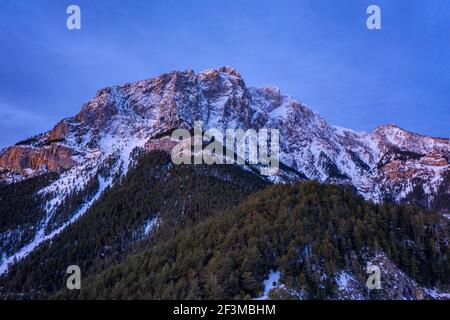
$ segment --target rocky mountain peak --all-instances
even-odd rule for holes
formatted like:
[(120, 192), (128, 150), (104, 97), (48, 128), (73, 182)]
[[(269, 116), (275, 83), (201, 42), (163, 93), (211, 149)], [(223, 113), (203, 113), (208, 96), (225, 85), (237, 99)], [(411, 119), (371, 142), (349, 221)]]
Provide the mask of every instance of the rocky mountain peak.
[(131, 151), (136, 147), (147, 145), (158, 146), (159, 142), (146, 143), (151, 139), (177, 128), (190, 128), (196, 120), (203, 121), (204, 130), (212, 127), (221, 129), (232, 128), (250, 129), (275, 128), (281, 131), (281, 151), (280, 159), (284, 164), (311, 179), (327, 182), (351, 185), (366, 198), (379, 201), (392, 196), (400, 202), (419, 185), (431, 199), (439, 189), (450, 167), (448, 163), (450, 148), (449, 139), (435, 138), (411, 133), (395, 125), (383, 125), (369, 133), (331, 126), (317, 113), (291, 97), (283, 94), (279, 88), (272, 86), (257, 88), (247, 87), (239, 72), (231, 67), (225, 66), (218, 69), (211, 69), (196, 73), (192, 70), (174, 71), (149, 79), (101, 89), (91, 100), (83, 105), (79, 113), (58, 123), (51, 131), (29, 139), (19, 145), (5, 149), (0, 156), (0, 174), (3, 181), (15, 181), (41, 173), (46, 170), (61, 172), (68, 170), (78, 171), (89, 162), (93, 169), (111, 157), (118, 159), (127, 167)]
[(242, 78), (240, 74), (237, 70), (230, 66), (224, 66), (219, 69), (219, 72), (226, 73), (230, 75), (239, 78), (243, 79)]
[(372, 133), (375, 139), (381, 144), (388, 146), (394, 146), (403, 150), (407, 150), (422, 154), (437, 152), (444, 152), (449, 149), (450, 139), (436, 138), (415, 133), (409, 132), (396, 125), (391, 124), (377, 127)]

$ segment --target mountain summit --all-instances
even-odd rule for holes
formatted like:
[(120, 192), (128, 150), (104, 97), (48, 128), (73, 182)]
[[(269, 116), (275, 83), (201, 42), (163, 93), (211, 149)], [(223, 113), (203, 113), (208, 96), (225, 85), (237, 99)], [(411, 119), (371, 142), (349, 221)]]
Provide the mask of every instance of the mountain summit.
[[(143, 196), (144, 191), (138, 189), (139, 181), (146, 180), (146, 191), (155, 187), (149, 207), (160, 200), (167, 213), (161, 213), (162, 209), (137, 208), (135, 215), (147, 216), (146, 229), (150, 230), (162, 220), (171, 228), (173, 224), (167, 216), (180, 212), (179, 220), (184, 222), (186, 206), (198, 181), (209, 181), (209, 176), (222, 176), (221, 188), (234, 196), (237, 204), (243, 195), (258, 190), (268, 183), (288, 183), (307, 179), (332, 184), (344, 185), (368, 200), (376, 203), (383, 202), (409, 203), (434, 210), (448, 217), (450, 206), (450, 140), (411, 133), (393, 125), (380, 126), (372, 132), (362, 132), (330, 125), (319, 114), (272, 86), (260, 88), (247, 87), (239, 72), (228, 66), (217, 70), (172, 72), (148, 80), (100, 89), (92, 100), (84, 104), (77, 115), (62, 120), (50, 131), (30, 138), (0, 151), (0, 200), (4, 201), (0, 214), (0, 275), (5, 274), (9, 266), (27, 256), (43, 243), (72, 228), (67, 228), (91, 209), (106, 208), (107, 215), (111, 209), (103, 204), (100, 197), (106, 193), (113, 202), (127, 173), (132, 173), (130, 179), (137, 195)], [(188, 176), (195, 180), (183, 183), (192, 185), (181, 202), (177, 190), (168, 188), (173, 194), (157, 195), (157, 189), (170, 182), (176, 189), (178, 181), (172, 174), (177, 170), (167, 158), (154, 158), (154, 153), (170, 151), (175, 142), (170, 137), (174, 129), (191, 129), (196, 121), (202, 121), (204, 129), (278, 129), (280, 133), (280, 170), (277, 176), (263, 178), (250, 165), (232, 166), (229, 172), (200, 167)], [(103, 235), (117, 234), (116, 244), (122, 246), (124, 234), (131, 233), (129, 241), (135, 241), (137, 230), (110, 230), (106, 226)], [(133, 171), (142, 157), (152, 155), (148, 170)], [(223, 207), (225, 196), (219, 199), (211, 212)], [(128, 214), (119, 203), (113, 214)], [(167, 199), (175, 197), (173, 210), (167, 207)], [(103, 257), (105, 248), (99, 245), (99, 251), (95, 253)], [(42, 250), (52, 252), (50, 247), (41, 246)], [(208, 189), (201, 192), (209, 197)], [(103, 227), (103, 221), (94, 221)], [(234, 183), (234, 187), (222, 184)]]
[[(51, 131), (31, 138), (1, 151), (0, 156), (1, 180), (7, 183), (20, 180), (52, 171), (60, 173), (60, 180), (73, 175), (93, 175), (104, 162), (111, 157), (121, 160), (117, 167), (123, 173), (127, 171), (131, 151), (136, 147), (143, 147), (156, 137), (160, 139), (166, 133), (177, 128), (192, 128), (195, 120), (202, 121), (205, 129), (212, 128), (248, 129), (277, 128), (281, 134), (281, 162), (310, 179), (326, 182), (351, 185), (364, 197), (375, 201), (394, 200), (398, 202), (407, 199), (432, 208), (437, 198), (449, 195), (449, 174), (450, 140), (420, 135), (408, 132), (394, 125), (380, 126), (370, 133), (355, 131), (330, 125), (318, 114), (274, 87), (248, 88), (238, 71), (230, 67), (223, 67), (217, 70), (207, 70), (199, 73), (189, 70), (182, 72), (174, 71), (149, 80), (101, 89), (92, 100), (85, 104), (76, 116), (62, 120)], [(437, 208), (444, 211), (448, 213), (448, 208)]]

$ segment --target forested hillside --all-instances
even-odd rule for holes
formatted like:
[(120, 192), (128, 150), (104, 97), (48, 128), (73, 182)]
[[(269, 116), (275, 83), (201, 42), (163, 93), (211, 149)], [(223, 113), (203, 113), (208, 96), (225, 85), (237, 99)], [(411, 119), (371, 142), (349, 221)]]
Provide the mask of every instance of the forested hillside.
[[(46, 241), (35, 251), (18, 263), (10, 267), (7, 275), (0, 279), (0, 295), (5, 298), (21, 297), (26, 298), (46, 297), (65, 286), (66, 270), (69, 265), (79, 265), (84, 276), (96, 273), (121, 260), (126, 255), (152, 246), (155, 241), (164, 242), (174, 236), (184, 228), (200, 222), (210, 216), (236, 206), (250, 194), (265, 187), (269, 183), (254, 174), (233, 166), (174, 166), (169, 155), (163, 152), (154, 152), (140, 157), (135, 167), (129, 171), (125, 178), (113, 187), (106, 190), (92, 208), (83, 216), (54, 239)], [(18, 192), (1, 193), (10, 200)], [(21, 184), (8, 186), (9, 190), (16, 190)]]
[[(112, 187), (105, 190), (100, 198), (83, 216), (61, 233), (12, 266), (0, 280), (1, 298), (110, 299), (248, 299), (263, 296), (264, 280), (275, 272), (281, 276), (268, 296), (275, 299), (333, 299), (350, 298), (371, 299), (404, 298), (416, 299), (433, 297), (433, 293), (449, 290), (449, 221), (440, 215), (413, 206), (388, 204), (375, 205), (364, 200), (351, 189), (309, 181), (283, 185), (271, 185), (259, 176), (237, 166), (173, 165), (167, 153), (156, 151), (149, 153), (135, 153), (132, 169)], [(14, 206), (19, 190), (28, 191), (30, 210), (34, 210), (33, 185), (41, 185), (52, 177), (30, 184), (14, 184), (2, 187), (2, 201)], [(379, 264), (383, 272), (383, 289), (369, 292), (365, 286), (367, 263)], [(65, 289), (68, 265), (79, 265), (82, 272), (82, 290), (73, 292)], [(4, 215), (2, 224), (14, 219), (13, 215)]]
[(45, 212), (43, 204), (45, 197), (37, 193), (39, 189), (47, 185), (56, 178), (57, 174), (53, 173), (49, 173), (10, 185), (6, 184), (0, 184), (0, 254), (10, 254), (33, 239), (39, 223), (45, 216)]
[[(219, 215), (214, 215), (199, 223), (189, 226), (173, 237), (148, 245), (143, 252), (132, 255), (123, 262), (85, 280), (80, 291), (61, 290), (52, 298), (89, 299), (247, 299), (262, 296), (263, 282), (271, 271), (277, 270), (281, 275), (277, 289), (269, 293), (272, 298), (328, 299), (349, 298), (341, 295), (343, 289), (361, 292), (359, 298), (383, 299), (388, 298), (429, 298), (426, 288), (436, 287), (448, 291), (450, 269), (448, 240), (449, 223), (439, 215), (410, 206), (374, 205), (337, 186), (323, 185), (313, 182), (305, 182), (292, 185), (273, 185), (255, 194), (236, 208)], [(368, 261), (380, 262), (384, 268), (389, 265), (391, 274), (383, 274), (383, 289), (370, 292), (365, 288), (366, 275), (366, 265)], [(354, 276), (354, 288), (339, 288), (339, 274), (344, 273)], [(401, 288), (392, 284), (393, 278), (400, 278)]]

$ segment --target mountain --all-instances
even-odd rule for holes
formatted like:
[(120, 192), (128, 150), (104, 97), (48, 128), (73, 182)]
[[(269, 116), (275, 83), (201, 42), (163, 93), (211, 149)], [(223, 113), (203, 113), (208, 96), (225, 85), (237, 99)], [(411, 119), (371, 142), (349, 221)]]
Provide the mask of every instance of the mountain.
[[(145, 81), (102, 89), (92, 100), (85, 104), (75, 117), (64, 119), (48, 132), (18, 143), (14, 146), (2, 150), (0, 157), (1, 179), (6, 183), (52, 171), (64, 171), (63, 176), (70, 176), (74, 171), (86, 177), (95, 172), (97, 167), (110, 157), (120, 160), (124, 173), (128, 166), (128, 157), (133, 148), (144, 146), (146, 142), (178, 128), (192, 128), (195, 120), (202, 120), (204, 129), (215, 128), (221, 129), (232, 128), (251, 129), (274, 128), (281, 130), (281, 161), (310, 179), (326, 182), (352, 185), (367, 199), (378, 201), (390, 199), (400, 202), (412, 194), (425, 194), (417, 202), (432, 208), (440, 191), (448, 196), (450, 139), (428, 137), (408, 132), (394, 125), (380, 126), (370, 133), (360, 132), (329, 125), (321, 116), (290, 97), (282, 94), (276, 87), (248, 88), (239, 73), (230, 67), (224, 67), (218, 70), (208, 70), (197, 74), (190, 70), (182, 72), (173, 72)], [(448, 213), (448, 208), (440, 208), (443, 212)]]
[[(260, 177), (251, 165), (235, 167), (245, 179), (241, 186), (250, 183), (252, 192), (242, 192), (247, 196), (269, 183), (291, 183), (308, 179), (325, 183), (338, 184), (375, 203), (389, 202), (414, 204), (426, 209), (432, 209), (447, 217), (450, 212), (450, 140), (413, 134), (393, 125), (381, 126), (369, 133), (350, 130), (330, 125), (318, 114), (274, 87), (255, 88), (247, 87), (240, 74), (231, 67), (223, 67), (218, 70), (171, 72), (151, 79), (99, 90), (94, 98), (85, 104), (77, 115), (60, 121), (51, 131), (30, 138), (0, 151), (0, 200), (3, 206), (0, 210), (0, 275), (11, 271), (11, 264), (21, 268), (36, 255), (51, 257), (51, 253), (42, 251), (59, 236), (65, 237), (85, 219), (92, 219), (92, 214), (111, 190), (122, 186), (132, 169), (139, 165), (143, 155), (170, 150), (174, 143), (170, 136), (172, 130), (181, 128), (192, 129), (195, 120), (203, 121), (203, 129), (280, 129), (281, 169), (276, 177)], [(167, 164), (147, 178), (157, 184), (171, 164)], [(155, 217), (144, 217), (149, 209), (145, 208), (137, 216), (144, 215), (133, 223), (142, 223)], [(236, 183), (238, 179), (227, 174), (219, 179)], [(130, 206), (118, 205), (117, 214)], [(136, 225), (126, 225), (128, 234)], [(98, 251), (94, 251), (91, 258), (98, 259)], [(233, 203), (237, 206), (244, 198), (240, 198)], [(216, 207), (214, 214), (223, 212)], [(115, 233), (108, 229), (104, 234)], [(123, 258), (115, 256), (116, 262)], [(201, 217), (210, 217), (211, 212)], [(140, 192), (136, 183), (135, 191)]]

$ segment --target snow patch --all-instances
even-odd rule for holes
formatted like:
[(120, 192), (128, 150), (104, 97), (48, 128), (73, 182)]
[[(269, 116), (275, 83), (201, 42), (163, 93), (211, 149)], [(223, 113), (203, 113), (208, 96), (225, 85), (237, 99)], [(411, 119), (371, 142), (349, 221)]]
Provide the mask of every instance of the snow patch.
[(279, 282), (280, 277), (281, 275), (279, 271), (271, 271), (268, 277), (264, 282), (264, 295), (261, 297), (254, 299), (257, 300), (267, 300), (269, 299), (268, 295), (271, 289), (275, 288)]
[(99, 189), (92, 199), (83, 205), (73, 216), (70, 220), (60, 227), (49, 234), (45, 236), (45, 231), (48, 223), (52, 215), (47, 215), (45, 222), (41, 226), (32, 242), (31, 242), (22, 248), (14, 254), (8, 257), (2, 259), (0, 265), (0, 275), (7, 272), (9, 264), (15, 263), (21, 260), (25, 257), (45, 241), (51, 239), (57, 235), (61, 232), (68, 226), (74, 222), (84, 214), (100, 196), (105, 189), (112, 184), (112, 179), (105, 180), (100, 177), (99, 180)]
[(156, 217), (149, 219), (144, 223), (144, 237), (148, 236), (154, 229), (158, 227), (159, 223), (159, 213)]

